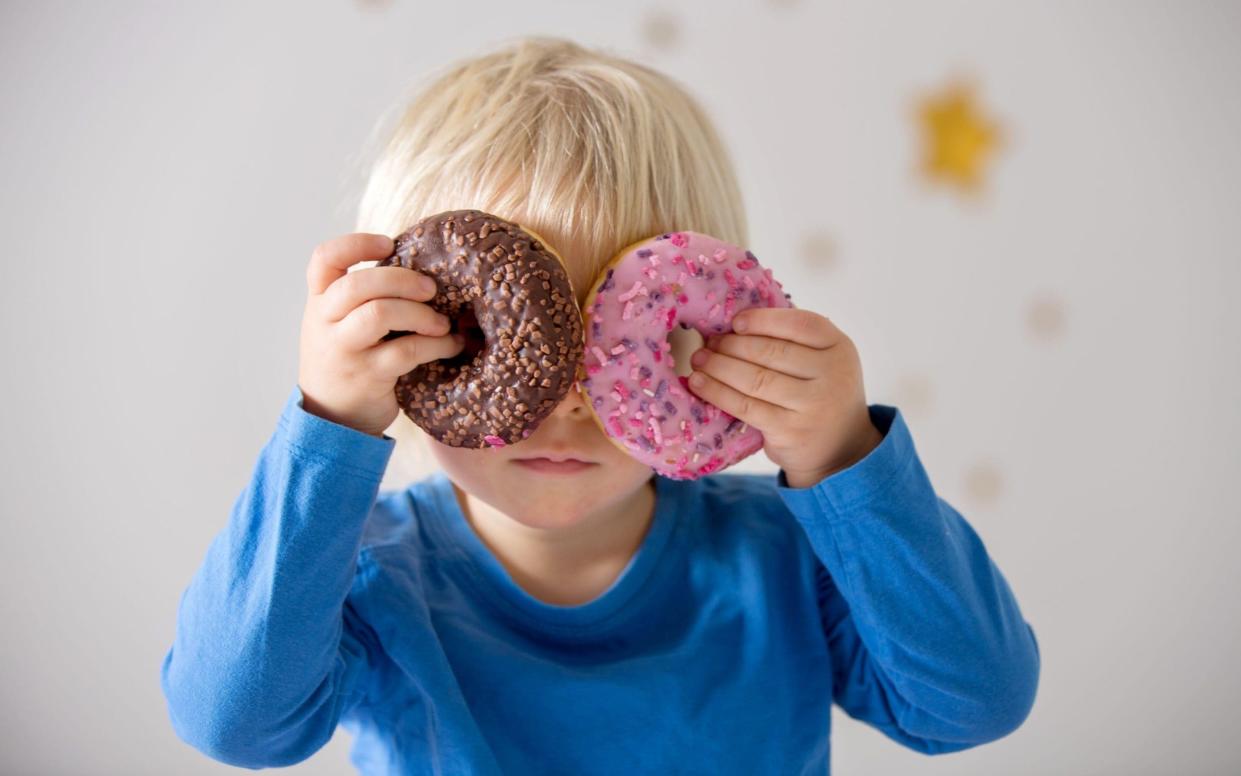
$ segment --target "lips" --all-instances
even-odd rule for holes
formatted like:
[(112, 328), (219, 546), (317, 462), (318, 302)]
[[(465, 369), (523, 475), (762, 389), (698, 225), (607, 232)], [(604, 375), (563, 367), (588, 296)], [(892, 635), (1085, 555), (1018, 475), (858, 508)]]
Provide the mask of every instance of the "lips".
[(583, 457), (569, 453), (557, 453), (548, 452), (544, 453), (539, 453), (523, 456), (515, 460), (523, 461), (540, 459), (550, 461), (554, 463), (574, 462), (585, 463), (594, 463)]
[(532, 457), (515, 459), (514, 463), (529, 471), (542, 474), (575, 474), (591, 468), (597, 464), (565, 456), (559, 456), (559, 461), (549, 457)]

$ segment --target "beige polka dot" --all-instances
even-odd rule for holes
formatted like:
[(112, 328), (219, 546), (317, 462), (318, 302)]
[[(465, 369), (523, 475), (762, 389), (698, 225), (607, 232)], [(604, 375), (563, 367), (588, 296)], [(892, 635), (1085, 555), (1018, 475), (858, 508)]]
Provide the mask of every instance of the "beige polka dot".
[(817, 269), (825, 269), (834, 267), (837, 261), (835, 242), (826, 232), (812, 232), (803, 236), (799, 245), (798, 253), (805, 264), (809, 267)]
[(392, 0), (355, 0), (356, 5), (363, 10), (367, 11), (374, 10), (384, 10), (392, 5)]
[(896, 385), (893, 399), (894, 405), (904, 414), (911, 417), (916, 416), (926, 416), (932, 410), (934, 403), (934, 385), (928, 376), (919, 374), (908, 374), (899, 378)]
[(647, 44), (660, 50), (676, 48), (680, 44), (681, 36), (680, 23), (676, 17), (663, 11), (655, 11), (647, 14), (643, 20), (641, 30), (642, 37)]
[(1003, 489), (1003, 480), (1000, 472), (995, 465), (987, 462), (982, 462), (972, 466), (965, 474), (965, 493), (970, 500), (979, 505), (991, 505), (998, 501)]
[(1066, 315), (1064, 303), (1058, 298), (1049, 294), (1045, 294), (1033, 300), (1027, 307), (1027, 325), (1030, 332), (1035, 338), (1046, 341), (1052, 341), (1060, 339), (1063, 335), (1066, 327)]

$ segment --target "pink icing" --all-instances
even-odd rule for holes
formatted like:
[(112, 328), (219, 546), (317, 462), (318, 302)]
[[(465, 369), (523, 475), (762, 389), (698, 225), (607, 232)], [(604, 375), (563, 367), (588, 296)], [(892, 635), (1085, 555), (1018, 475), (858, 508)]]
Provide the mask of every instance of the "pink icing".
[(695, 329), (705, 336), (732, 331), (731, 321), (738, 312), (753, 307), (792, 307), (781, 286), (748, 250), (696, 232), (677, 232), (654, 237), (632, 246), (606, 273), (586, 314), (584, 389), (608, 434), (626, 447), (632, 456), (672, 479), (694, 479), (723, 469), (760, 450), (763, 443), (761, 432), (693, 394), (676, 371), (667, 334), (679, 323)]

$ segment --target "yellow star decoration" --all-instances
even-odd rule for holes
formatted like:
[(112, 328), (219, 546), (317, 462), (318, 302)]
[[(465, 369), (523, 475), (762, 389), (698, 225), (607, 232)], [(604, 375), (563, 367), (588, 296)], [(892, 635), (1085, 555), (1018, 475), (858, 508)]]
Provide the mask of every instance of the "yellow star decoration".
[(975, 101), (973, 85), (965, 81), (959, 81), (948, 86), (937, 95), (923, 99), (918, 108), (918, 116), (922, 125), (925, 143), (921, 171), (929, 180), (954, 184), (965, 193), (976, 194), (981, 190), (983, 169), (990, 155), (1000, 145), (1001, 135), (999, 127), (982, 116)]

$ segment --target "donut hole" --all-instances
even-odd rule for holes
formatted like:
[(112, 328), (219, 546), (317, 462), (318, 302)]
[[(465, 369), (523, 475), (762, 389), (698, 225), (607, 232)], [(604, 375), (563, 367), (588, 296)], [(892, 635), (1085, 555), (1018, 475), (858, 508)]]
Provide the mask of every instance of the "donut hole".
[(454, 313), (448, 313), (450, 324), (450, 333), (462, 333), (466, 337), (462, 351), (454, 356), (443, 360), (445, 367), (459, 367), (473, 362), (486, 347), (486, 339), (471, 306), (463, 305)]
[(704, 346), (705, 339), (697, 330), (682, 322), (679, 326), (673, 328), (668, 334), (667, 339), (671, 346), (671, 355), (674, 360), (674, 368), (677, 375), (682, 376), (688, 376), (693, 370), (690, 359), (693, 353)]

